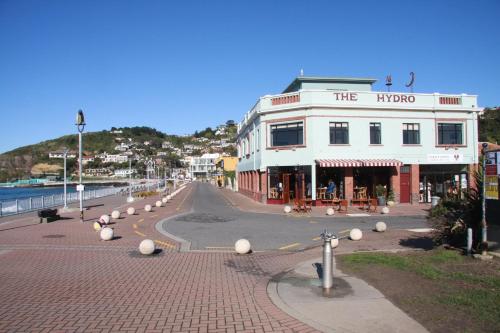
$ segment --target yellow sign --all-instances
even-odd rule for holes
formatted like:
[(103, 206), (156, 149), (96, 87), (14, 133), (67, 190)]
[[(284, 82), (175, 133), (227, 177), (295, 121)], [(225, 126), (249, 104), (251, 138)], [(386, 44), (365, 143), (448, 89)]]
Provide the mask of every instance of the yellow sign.
[(485, 182), (486, 188), (485, 187), (486, 193), (486, 199), (494, 199), (498, 200), (499, 199), (498, 190), (498, 177), (497, 175), (491, 176), (487, 175), (485, 178), (486, 184)]

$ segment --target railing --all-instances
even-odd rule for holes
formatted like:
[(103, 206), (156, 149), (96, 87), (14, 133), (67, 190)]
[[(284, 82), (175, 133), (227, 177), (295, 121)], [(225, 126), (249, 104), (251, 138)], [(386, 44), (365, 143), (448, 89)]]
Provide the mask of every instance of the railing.
[[(28, 212), (46, 208), (60, 206), (64, 205), (64, 193), (59, 194), (33, 197), (4, 201), (0, 201), (0, 217), (10, 215), (14, 215)], [(128, 195), (129, 191), (128, 185), (123, 187), (114, 187), (95, 189), (84, 191), (83, 196), (83, 201), (114, 195)], [(151, 190), (156, 189), (158, 185), (155, 183), (148, 186), (144, 184), (132, 186), (132, 192)], [(67, 194), (67, 204), (73, 203), (79, 201), (79, 192), (72, 192)], [(161, 182), (159, 186), (163, 186), (163, 182)]]

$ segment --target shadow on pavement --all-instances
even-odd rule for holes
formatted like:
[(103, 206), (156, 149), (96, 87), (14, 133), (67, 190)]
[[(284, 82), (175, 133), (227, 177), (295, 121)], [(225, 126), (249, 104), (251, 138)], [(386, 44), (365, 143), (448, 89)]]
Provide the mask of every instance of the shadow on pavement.
[(406, 239), (401, 239), (399, 243), (401, 246), (408, 247), (416, 249), (430, 250), (433, 249), (435, 244), (430, 236), (413, 236)]

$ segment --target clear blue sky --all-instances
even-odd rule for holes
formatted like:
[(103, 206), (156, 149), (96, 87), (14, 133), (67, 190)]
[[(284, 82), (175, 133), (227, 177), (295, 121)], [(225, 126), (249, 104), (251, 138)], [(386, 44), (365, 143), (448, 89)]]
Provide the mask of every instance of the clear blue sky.
[(431, 92), (479, 94), (479, 106), (500, 106), (500, 25), (500, 1), (160, 1), (142, 1), (0, 0), (0, 152), (75, 132), (74, 119), (78, 109), (83, 109), (88, 123), (86, 130), (95, 131), (123, 126), (151, 126), (170, 134), (186, 134), (233, 119), (239, 121), (260, 96), (281, 92), (303, 68), (305, 75), (371, 77), (378, 79), (375, 90), (384, 90), (384, 77), (392, 73), (394, 91), (404, 91), (411, 70), (416, 73), (415, 92)]

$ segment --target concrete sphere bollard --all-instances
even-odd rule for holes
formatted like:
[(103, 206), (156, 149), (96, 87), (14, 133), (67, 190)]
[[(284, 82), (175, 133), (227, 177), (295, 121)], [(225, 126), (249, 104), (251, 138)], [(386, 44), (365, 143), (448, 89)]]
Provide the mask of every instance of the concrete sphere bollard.
[(378, 232), (382, 232), (386, 231), (387, 227), (386, 223), (381, 221), (377, 222), (375, 226), (375, 230)]
[(162, 202), (163, 201), (160, 200), (156, 201), (155, 206), (157, 207), (161, 207), (162, 206)]
[(109, 240), (113, 239), (113, 237), (114, 233), (112, 228), (106, 227), (100, 231), (100, 238), (105, 241), (109, 241)]
[(167, 200), (171, 200), (172, 196), (171, 198), (171, 195), (167, 195), (166, 199), (167, 197)]
[(250, 252), (251, 247), (250, 242), (246, 239), (239, 239), (235, 244), (235, 251), (239, 254), (246, 254)]
[(335, 238), (331, 240), (331, 244), (332, 248), (334, 248), (338, 247), (339, 243), (339, 239), (337, 238)]
[(121, 215), (120, 211), (116, 210), (115, 210), (111, 213), (111, 217), (114, 219), (119, 219)]
[(383, 215), (384, 214), (388, 214), (390, 210), (389, 209), (388, 207), (383, 207), (381, 211)]
[(110, 218), (109, 215), (101, 215), (100, 220), (99, 218), (99, 222), (106, 224), (108, 224), (110, 222)]
[(155, 249), (155, 245), (153, 241), (149, 239), (146, 239), (142, 241), (139, 246), (139, 252), (144, 255), (150, 255), (154, 253)]
[(145, 204), (144, 210), (147, 212), (151, 212), (152, 210), (152, 206), (148, 204), (146, 206)]
[(329, 207), (326, 212), (326, 214), (330, 216), (334, 215), (334, 209), (330, 207)]
[(135, 213), (135, 208), (133, 207), (129, 207), (127, 210), (127, 214), (130, 215), (134, 215)]
[(162, 200), (162, 201), (165, 205), (168, 201), (168, 198), (167, 197), (163, 197)]
[(356, 241), (361, 240), (362, 236), (362, 231), (360, 229), (356, 228), (355, 228), (350, 231), (350, 235), (349, 235), (351, 240)]
[(288, 214), (289, 213), (290, 213), (292, 209), (291, 206), (287, 205), (284, 207), (284, 212)]
[(99, 231), (103, 228), (102, 227), (100, 223), (96, 221), (96, 222), (93, 223), (93, 227), (95, 231)]

